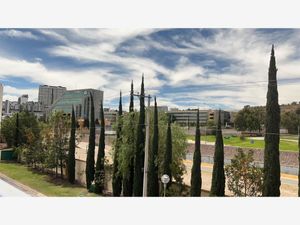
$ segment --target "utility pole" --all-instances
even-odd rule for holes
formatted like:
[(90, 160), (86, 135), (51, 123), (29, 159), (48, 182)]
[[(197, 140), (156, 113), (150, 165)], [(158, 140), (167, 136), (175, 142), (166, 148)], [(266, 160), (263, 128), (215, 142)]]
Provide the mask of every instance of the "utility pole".
[[(150, 105), (151, 97), (150, 95), (146, 96), (146, 95), (142, 97), (149, 99), (148, 100), (148, 104), (146, 117), (146, 121), (145, 128), (146, 126), (145, 144), (145, 148), (144, 153), (145, 151), (144, 160), (144, 169), (143, 174), (144, 172), (143, 181), (143, 197), (146, 197), (147, 195), (147, 187), (148, 163), (149, 148), (150, 130)], [(138, 93), (132, 95), (140, 97), (142, 96)]]

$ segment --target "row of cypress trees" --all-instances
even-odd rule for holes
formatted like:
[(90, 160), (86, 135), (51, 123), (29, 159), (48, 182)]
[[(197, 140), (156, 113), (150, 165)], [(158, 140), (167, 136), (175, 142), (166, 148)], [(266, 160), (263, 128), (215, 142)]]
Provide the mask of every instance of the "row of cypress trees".
[[(272, 45), (271, 53), (268, 76), (268, 87), (266, 108), (265, 135), (264, 166), (263, 189), (262, 196), (280, 196), (280, 187), (281, 183), (280, 178), (280, 157), (279, 152), (280, 130), (280, 108), (278, 102), (277, 77), (277, 72), (275, 56), (274, 45)], [(210, 196), (225, 196), (225, 185), (224, 162), (224, 148), (221, 127), (220, 112), (219, 110), (218, 126), (217, 124), (216, 138), (213, 169), (211, 189), (210, 192)], [(197, 113), (197, 120), (195, 140), (195, 148), (191, 178), (191, 196), (201, 196), (201, 162), (200, 141), (199, 118), (199, 110)], [(300, 169), (299, 170), (298, 181), (298, 196), (300, 196)], [(299, 168), (300, 168), (300, 135), (298, 140), (299, 156)]]
[[(121, 139), (120, 135), (122, 126), (120, 118), (122, 117), (122, 96), (120, 95), (117, 131), (117, 141), (115, 146), (113, 180), (113, 196), (120, 196), (123, 188), (123, 196), (143, 196), (144, 163), (145, 131), (145, 106), (144, 101), (145, 97), (144, 86), (144, 77), (142, 77), (140, 100), (140, 110), (138, 123), (136, 127), (137, 131), (135, 140), (131, 140), (134, 142), (134, 156), (131, 160), (129, 177), (122, 177), (120, 171), (118, 171), (118, 156), (120, 149), (120, 145)], [(158, 117), (157, 102), (155, 97), (154, 109), (153, 132), (152, 144), (149, 153), (148, 175), (147, 190), (147, 196), (159, 196), (159, 187), (158, 164), (157, 162), (158, 158), (159, 138)], [(172, 157), (172, 144), (171, 121), (168, 121), (168, 126), (166, 142), (166, 150), (163, 165), (164, 173), (169, 175), (172, 179), (171, 169)], [(133, 83), (132, 81), (131, 86), (129, 110), (130, 116), (134, 116), (134, 104), (133, 99), (134, 95), (133, 88)], [(134, 132), (134, 124), (132, 124), (132, 128), (126, 132)], [(168, 186), (169, 188), (171, 181)]]
[[(210, 196), (225, 196), (225, 184), (224, 161), (224, 147), (221, 126), (221, 110), (219, 110), (217, 130), (216, 131), (216, 138), (214, 156), (214, 160)], [(196, 197), (201, 195), (202, 180), (201, 171), (201, 140), (200, 142), (201, 136), (200, 132), (199, 113), (199, 108), (197, 111), (197, 117), (195, 137), (195, 148), (193, 158), (193, 163), (191, 173), (191, 183), (190, 196)]]
[(91, 185), (94, 180), (95, 182), (95, 193), (99, 194), (103, 194), (104, 184), (105, 172), (104, 168), (105, 146), (105, 126), (104, 121), (103, 102), (100, 103), (100, 127), (99, 144), (97, 157), (96, 168), (95, 167), (95, 142), (96, 132), (94, 112), (94, 102), (92, 93), (90, 93), (90, 102), (91, 106), (90, 108), (89, 141), (86, 163), (86, 186), (88, 190), (91, 190)]
[(149, 160), (148, 175), (148, 179), (147, 196), (159, 196), (159, 184), (158, 165), (157, 161), (158, 156), (159, 140), (158, 117), (158, 115), (156, 98), (155, 96), (154, 110), (153, 131), (152, 148), (150, 149)]
[[(279, 148), (280, 110), (278, 102), (277, 77), (277, 72), (274, 49), (272, 45), (268, 79), (268, 87), (266, 111), (266, 124), (264, 163), (264, 179), (263, 196), (280, 196), (280, 173)], [(127, 179), (122, 179), (121, 173), (118, 172), (118, 161), (119, 145), (118, 142), (114, 157), (113, 182), (113, 192), (114, 196), (120, 196), (123, 186), (123, 196), (142, 196), (143, 188), (145, 130), (144, 77), (142, 77), (140, 100), (140, 111), (137, 129), (134, 158), (131, 159), (130, 175)], [(94, 159), (95, 151), (95, 131), (94, 108), (94, 103), (92, 94), (90, 94), (91, 107), (90, 114), (90, 131), (86, 167), (86, 177), (87, 189), (90, 189), (92, 183), (95, 179), (95, 192), (101, 194), (104, 188), (104, 176), (105, 138), (103, 105), (101, 102), (100, 117), (101, 121), (98, 153), (96, 167), (96, 172)], [(221, 127), (220, 110), (219, 115), (217, 128), (211, 189), (210, 196), (225, 196), (224, 152), (224, 147)], [(148, 182), (148, 196), (159, 196), (159, 183), (157, 159), (158, 151), (158, 136), (159, 138), (157, 104), (155, 97), (154, 117), (152, 147), (149, 153)], [(195, 138), (195, 147), (191, 177), (191, 196), (201, 196), (201, 188), (202, 184), (201, 171), (200, 132), (199, 123), (199, 111), (198, 109)], [(75, 135), (76, 125), (74, 109), (72, 106), (72, 118), (68, 160), (68, 179), (70, 183), (74, 183), (75, 179)], [(171, 168), (170, 167), (172, 160), (172, 145), (171, 122), (169, 118), (163, 169), (165, 174), (168, 174), (172, 180)], [(133, 82), (131, 88), (129, 112), (134, 112), (133, 93)], [(122, 94), (120, 93), (119, 111), (118, 116), (120, 122), (122, 115)], [(119, 121), (117, 129), (117, 140), (120, 140), (122, 125)], [(300, 137), (299, 139), (299, 153), (300, 151)], [(17, 128), (18, 126), (18, 114), (17, 116)], [(300, 195), (300, 187), (297, 195)], [(16, 145), (18, 144), (16, 138)]]

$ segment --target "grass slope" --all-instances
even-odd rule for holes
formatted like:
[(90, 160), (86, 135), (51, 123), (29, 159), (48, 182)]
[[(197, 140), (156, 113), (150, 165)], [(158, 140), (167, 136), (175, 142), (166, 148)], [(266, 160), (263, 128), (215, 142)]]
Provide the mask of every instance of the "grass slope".
[(79, 185), (70, 185), (67, 181), (59, 179), (55, 179), (52, 177), (32, 170), (23, 165), (17, 163), (13, 163), (1, 162), (0, 165), (0, 172), (13, 179), (25, 185), (30, 187), (47, 196), (65, 197), (88, 196), (97, 196), (94, 194), (89, 192), (83, 187)]
[[(224, 145), (234, 146), (241, 147), (264, 149), (264, 140), (256, 140), (255, 139), (253, 143), (250, 142), (251, 138), (245, 138), (245, 140), (242, 140), (238, 137), (234, 137), (230, 136), (229, 138), (224, 138), (227, 136), (224, 136), (223, 139), (224, 141)], [(292, 138), (282, 137), (283, 140), (280, 140), (280, 151), (298, 151), (298, 143)], [(205, 141), (210, 142), (215, 142), (215, 136), (213, 135), (210, 135), (206, 136), (201, 136), (201, 143), (204, 145)], [(189, 134), (188, 139), (190, 140), (194, 140), (194, 136)]]

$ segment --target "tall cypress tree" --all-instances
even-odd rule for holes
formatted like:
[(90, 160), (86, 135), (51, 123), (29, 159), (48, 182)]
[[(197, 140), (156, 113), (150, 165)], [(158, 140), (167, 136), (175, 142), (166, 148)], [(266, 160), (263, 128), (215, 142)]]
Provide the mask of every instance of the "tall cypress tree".
[(118, 119), (117, 138), (115, 148), (114, 156), (113, 171), (113, 179), (112, 183), (113, 189), (113, 196), (120, 196), (122, 189), (122, 175), (120, 170), (119, 172), (119, 157), (120, 145), (122, 142), (121, 136), (122, 124), (122, 93), (120, 92), (119, 108), (118, 115)]
[(166, 148), (164, 156), (163, 169), (164, 174), (167, 174), (170, 178), (170, 180), (168, 184), (167, 183), (167, 188), (169, 188), (171, 186), (172, 182), (172, 173), (171, 169), (172, 159), (172, 139), (171, 124), (171, 120), (169, 116), (168, 121), (167, 133), (166, 140)]
[(71, 127), (69, 143), (68, 161), (68, 181), (73, 184), (74, 184), (75, 180), (75, 147), (76, 149), (75, 141), (76, 123), (74, 108), (72, 105)]
[(100, 129), (99, 142), (97, 158), (95, 176), (95, 193), (100, 194), (102, 194), (104, 189), (105, 175), (104, 160), (105, 162), (105, 124), (104, 119), (103, 102), (101, 102), (100, 105)]
[(159, 196), (159, 186), (158, 167), (158, 159), (159, 137), (158, 120), (158, 116), (157, 107), (156, 96), (155, 99), (154, 112), (153, 131), (153, 136), (151, 149), (149, 153), (149, 158), (148, 177), (148, 181), (147, 186), (148, 184), (147, 192), (148, 190), (147, 196)]
[(87, 188), (89, 191), (92, 182), (94, 181), (95, 169), (95, 131), (94, 104), (92, 93), (90, 93), (90, 106), (91, 106), (90, 110), (89, 137), (89, 142), (87, 155), (86, 164), (86, 182)]
[(195, 133), (195, 149), (193, 159), (193, 164), (191, 174), (191, 186), (190, 195), (193, 196), (201, 196), (202, 179), (201, 174), (201, 153), (200, 149), (201, 145), (200, 140), (200, 135), (199, 116), (199, 108), (197, 111), (197, 112), (196, 132)]
[(218, 121), (218, 123), (216, 133), (215, 149), (214, 156), (214, 161), (212, 178), (212, 182), (211, 187), (210, 196), (225, 196), (225, 184), (224, 163), (224, 147), (222, 134), (221, 123), (221, 110), (219, 110)]
[(133, 96), (134, 93), (133, 82), (132, 80), (131, 84), (130, 99), (129, 112), (133, 112), (134, 110), (134, 94)]
[(266, 109), (265, 134), (264, 166), (263, 192), (263, 196), (280, 196), (280, 184), (281, 186), (280, 177), (280, 163), (279, 159), (280, 123), (280, 110), (278, 102), (277, 79), (277, 71), (274, 50), (274, 46), (272, 45), (268, 76), (268, 87)]
[(137, 134), (136, 143), (135, 154), (134, 169), (134, 173), (133, 192), (134, 196), (142, 196), (143, 194), (143, 180), (144, 160), (144, 156), (145, 136), (145, 108), (144, 99), (145, 95), (144, 90), (144, 75), (142, 78), (141, 88), (140, 99), (140, 107), (139, 120), (137, 126)]
[[(127, 176), (123, 176), (123, 196), (132, 196), (133, 194), (133, 187), (134, 169), (134, 157), (132, 157), (130, 161), (128, 174), (125, 175)], [(131, 84), (130, 99), (129, 111), (130, 115), (130, 120), (132, 127), (133, 128), (127, 131), (130, 132), (131, 132), (132, 136), (133, 137), (134, 137), (134, 96), (133, 93), (134, 95), (133, 80)], [(132, 137), (132, 144), (134, 147), (134, 138), (133, 139)]]

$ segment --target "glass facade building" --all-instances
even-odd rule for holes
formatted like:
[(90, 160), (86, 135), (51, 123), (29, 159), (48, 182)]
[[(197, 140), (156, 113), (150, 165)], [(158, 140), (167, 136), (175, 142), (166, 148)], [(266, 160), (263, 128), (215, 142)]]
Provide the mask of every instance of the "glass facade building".
[(66, 113), (67, 114), (71, 114), (72, 110), (72, 105), (74, 108), (76, 117), (85, 119), (89, 118), (90, 106), (90, 93), (92, 93), (93, 98), (94, 102), (95, 112), (95, 119), (99, 119), (100, 111), (100, 102), (103, 101), (103, 91), (94, 89), (82, 89), (80, 90), (73, 90), (67, 91), (56, 101), (55, 101), (51, 107), (51, 112), (56, 111), (62, 111)]

